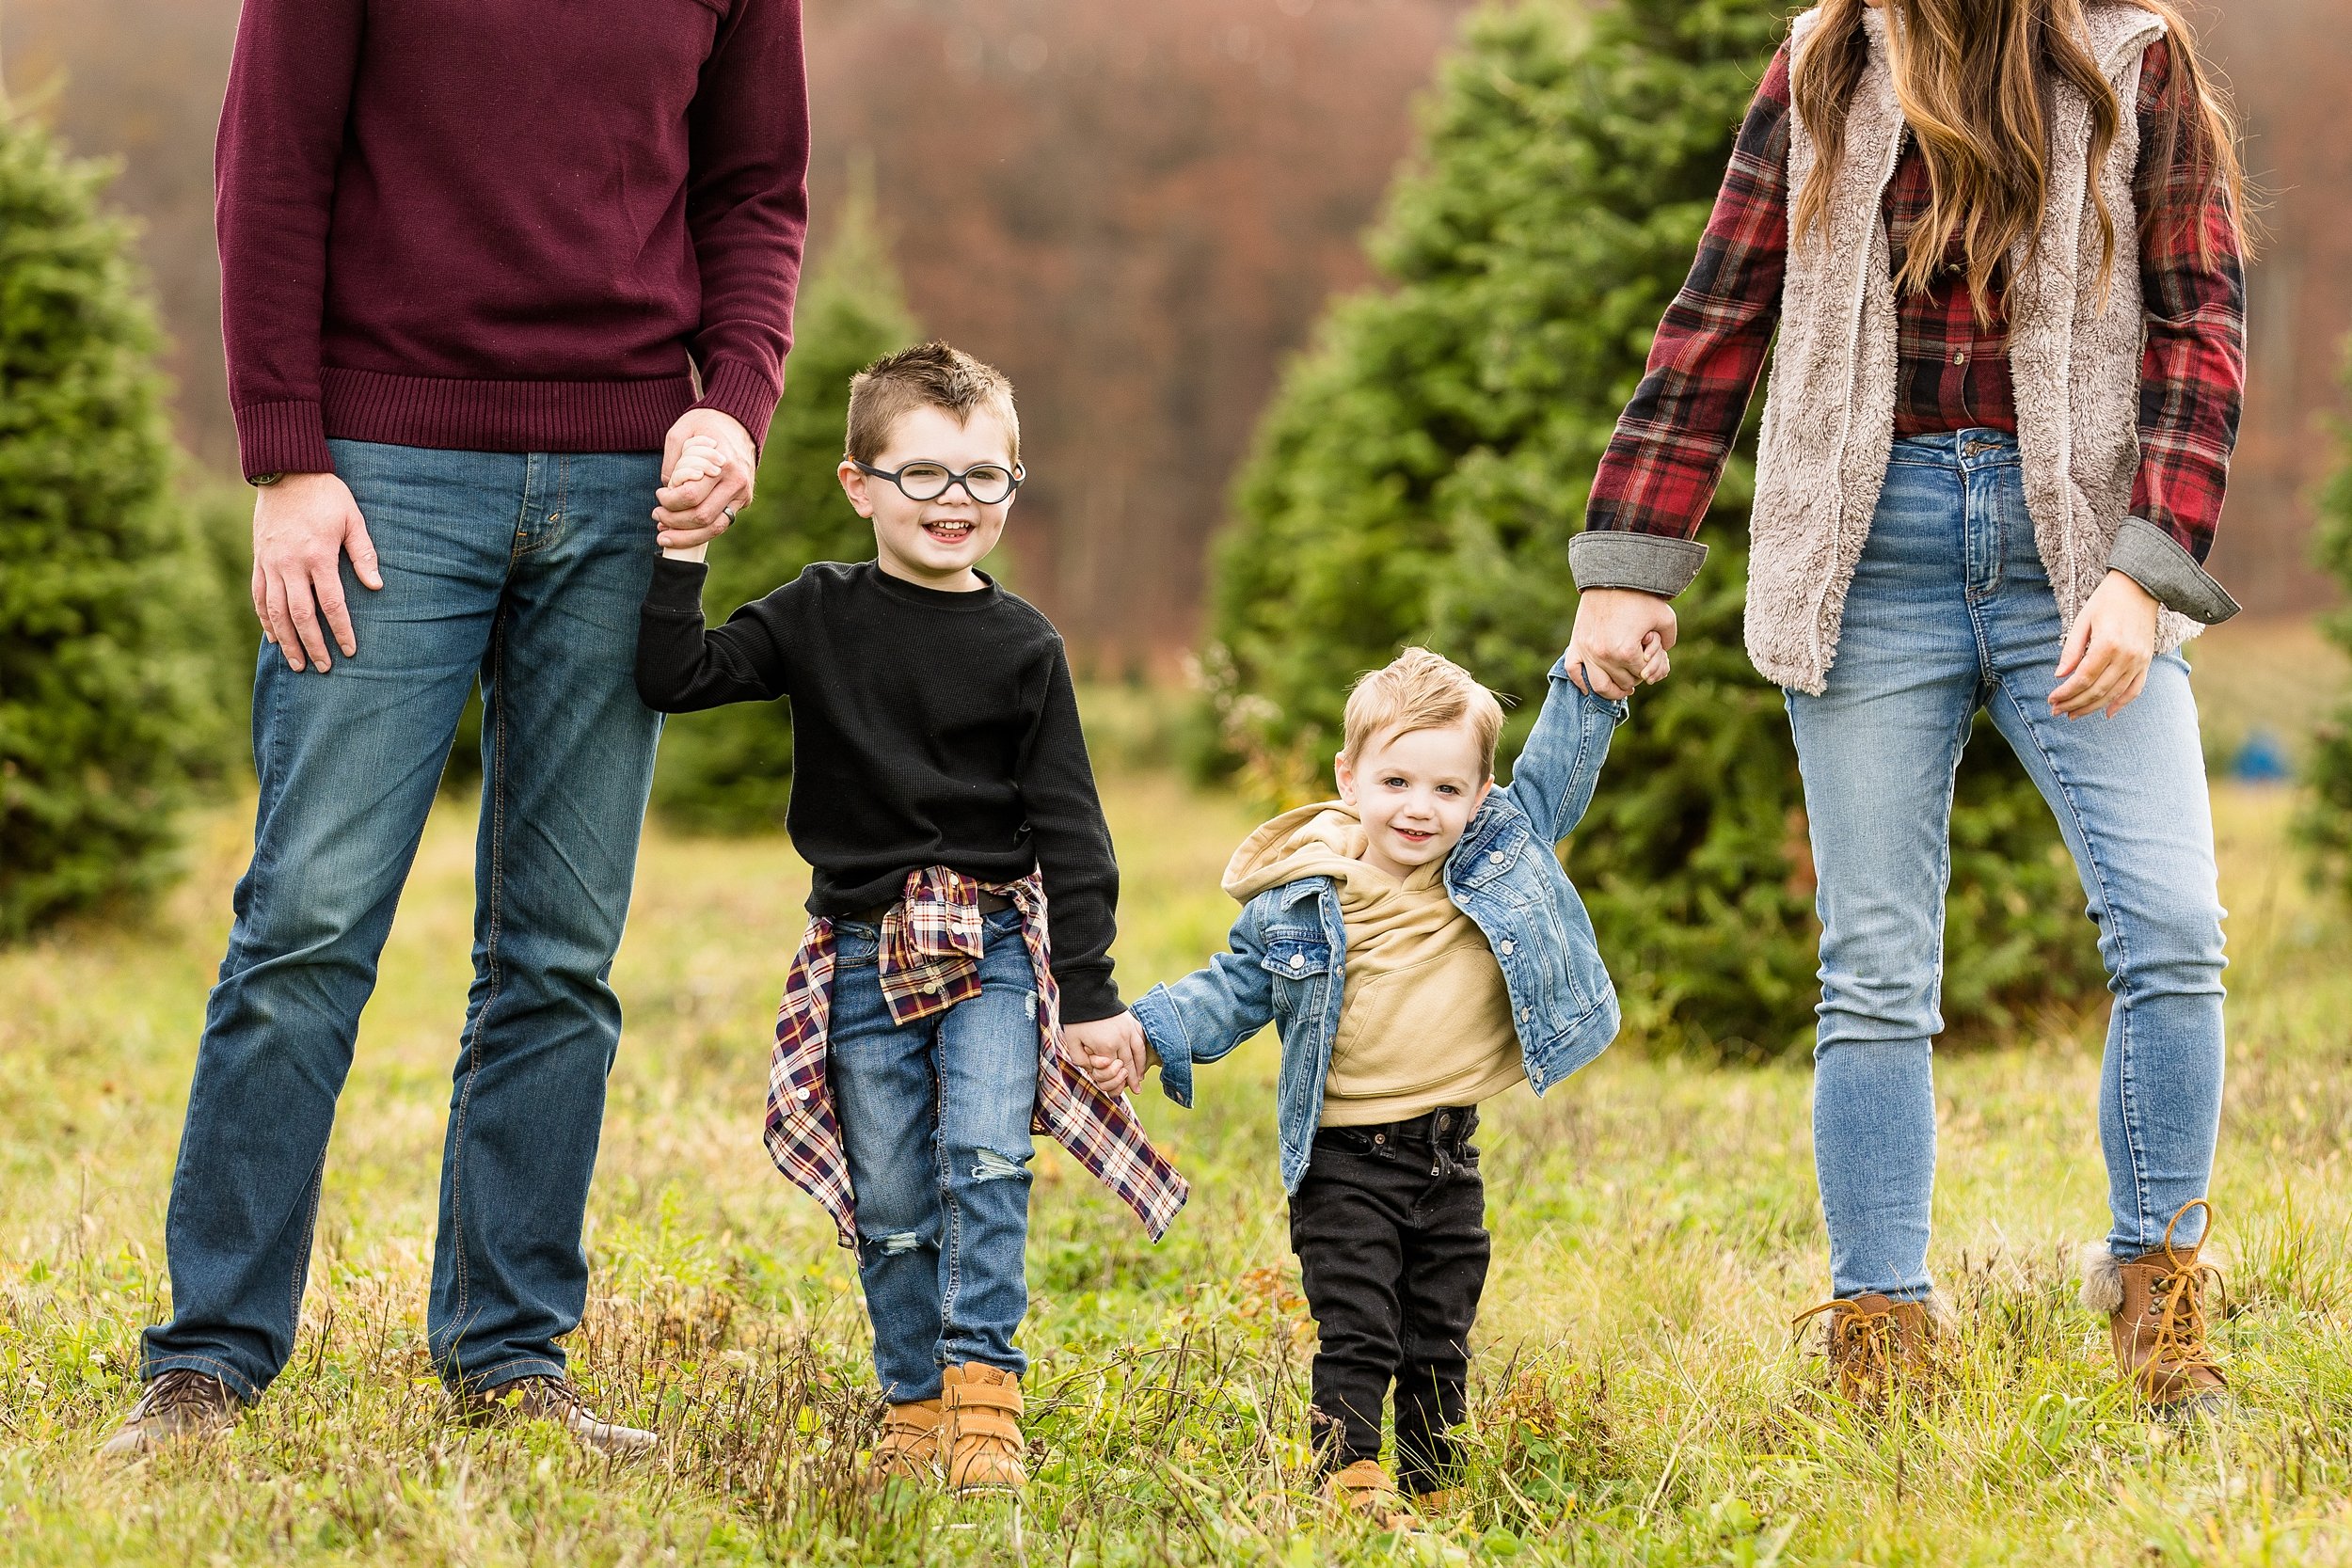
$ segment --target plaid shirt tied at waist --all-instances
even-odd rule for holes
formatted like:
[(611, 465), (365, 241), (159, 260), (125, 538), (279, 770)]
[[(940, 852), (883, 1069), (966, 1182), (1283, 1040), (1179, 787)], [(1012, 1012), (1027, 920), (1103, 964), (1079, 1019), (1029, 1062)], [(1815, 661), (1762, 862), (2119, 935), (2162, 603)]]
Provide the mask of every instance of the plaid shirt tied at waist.
[[(938, 1015), (977, 993), (985, 929), (978, 897), (985, 892), (1009, 899), (1017, 909), (1037, 987), (1041, 1056), (1032, 1131), (1052, 1136), (1136, 1214), (1154, 1242), (1163, 1236), (1188, 1196), (1188, 1184), (1147, 1136), (1130, 1104), (1099, 1090), (1065, 1054), (1057, 987), (1051, 972), (1045, 894), (1038, 873), (1006, 884), (984, 883), (941, 865), (910, 873), (900, 901), (891, 906), (882, 924), (878, 957), (880, 982), (894, 1022), (903, 1026)], [(854, 1193), (827, 1073), (830, 1007), (836, 950), (834, 919), (813, 918), (790, 969), (779, 1010), (764, 1139), (780, 1172), (818, 1200), (834, 1220), (843, 1246), (855, 1246)]]

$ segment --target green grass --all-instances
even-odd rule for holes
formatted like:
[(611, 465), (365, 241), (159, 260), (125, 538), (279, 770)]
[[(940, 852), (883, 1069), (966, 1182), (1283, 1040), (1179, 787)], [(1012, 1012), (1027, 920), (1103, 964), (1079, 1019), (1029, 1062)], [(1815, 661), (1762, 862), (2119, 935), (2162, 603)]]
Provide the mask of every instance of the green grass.
[[(448, 806), (429, 834), (365, 1024), (330, 1161), (304, 1329), (293, 1365), (228, 1443), (119, 1471), (90, 1452), (133, 1395), (135, 1332), (163, 1310), (162, 1213), (200, 1015), (248, 825), (235, 811), (202, 818), (188, 881), (146, 929), (82, 929), (0, 957), (0, 1553), (19, 1562), (713, 1563), (794, 1560), (1057, 1564), (1403, 1560), (1683, 1563), (2352, 1562), (2352, 1361), (2343, 1305), (2352, 1285), (2344, 1148), (2352, 1131), (2352, 922), (2308, 895), (2281, 846), (2288, 797), (2223, 791), (2220, 801), (2233, 958), (2233, 1065), (2217, 1200), (2236, 1312), (2218, 1334), (2243, 1402), (2231, 1419), (2185, 1433), (2138, 1419), (2106, 1367), (2103, 1325), (2073, 1305), (2072, 1245), (2104, 1228), (2091, 1020), (1943, 1062), (1937, 1268), (1963, 1312), (1963, 1378), (1947, 1404), (1864, 1422), (1828, 1398), (1787, 1321), (1825, 1292), (1802, 1069), (1708, 1071), (1620, 1049), (1539, 1103), (1523, 1091), (1496, 1104), (1485, 1145), (1496, 1256), (1474, 1366), (1472, 1465), (1458, 1511), (1417, 1543), (1327, 1520), (1304, 1492), (1303, 1376), (1312, 1334), (1296, 1295), (1274, 1156), (1271, 1039), (1202, 1074), (1202, 1108), (1186, 1115), (1151, 1094), (1144, 1115), (1197, 1184), (1193, 1204), (1157, 1248), (1057, 1149), (1041, 1155), (1030, 1267), (1034, 1485), (1023, 1506), (848, 1488), (873, 1411), (853, 1275), (818, 1210), (771, 1170), (758, 1139), (773, 997), (798, 930), (804, 873), (785, 846), (649, 838), (616, 983), (628, 1007), (591, 1217), (596, 1298), (572, 1348), (580, 1376), (607, 1405), (669, 1435), (660, 1462), (616, 1473), (545, 1431), (488, 1434), (453, 1426), (426, 1364), (421, 1327), (440, 1139), (469, 963), (471, 814)], [(1233, 803), (1133, 772), (1107, 789), (1128, 879), (1121, 971), (1131, 987), (1190, 967), (1217, 942), (1231, 912), (1215, 878), (1248, 816)]]

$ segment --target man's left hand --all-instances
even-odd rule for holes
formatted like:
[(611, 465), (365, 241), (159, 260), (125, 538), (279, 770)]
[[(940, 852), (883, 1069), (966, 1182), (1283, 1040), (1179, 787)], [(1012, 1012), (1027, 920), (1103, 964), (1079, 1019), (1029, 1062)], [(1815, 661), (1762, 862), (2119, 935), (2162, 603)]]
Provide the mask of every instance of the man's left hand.
[(658, 529), (658, 543), (663, 549), (682, 549), (707, 543), (730, 528), (736, 513), (752, 500), (756, 478), (756, 451), (747, 431), (735, 418), (714, 408), (696, 407), (684, 414), (668, 431), (661, 467), (664, 476), (674, 473), (687, 441), (699, 436), (716, 442), (720, 459), (717, 472), (690, 484), (659, 489), (653, 517)]

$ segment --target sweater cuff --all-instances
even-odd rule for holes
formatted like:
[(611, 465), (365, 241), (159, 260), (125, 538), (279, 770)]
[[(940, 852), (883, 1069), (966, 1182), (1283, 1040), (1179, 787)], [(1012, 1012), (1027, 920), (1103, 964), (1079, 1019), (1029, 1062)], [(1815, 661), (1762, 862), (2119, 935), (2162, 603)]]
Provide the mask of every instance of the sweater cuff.
[(705, 563), (662, 557), (656, 562), (643, 607), (649, 611), (700, 616), (702, 612), (701, 597), (708, 568)]
[(1599, 589), (1630, 589), (1672, 599), (1690, 586), (1707, 557), (1709, 547), (1696, 541), (1658, 534), (1588, 530), (1571, 539), (1569, 550), (1572, 576), (1579, 592)]
[(2107, 566), (2132, 578), (2161, 604), (2206, 626), (2220, 624), (2238, 613), (2241, 606), (2169, 531), (2145, 519), (2131, 515), (2123, 520), (2108, 558)]
[(724, 359), (714, 362), (704, 377), (704, 394), (695, 406), (713, 408), (737, 420), (750, 435), (756, 451), (763, 449), (766, 436), (780, 396), (780, 388), (763, 373), (740, 360)]
[(1112, 981), (1109, 964), (1092, 965), (1054, 973), (1060, 994), (1060, 1012), (1063, 1023), (1089, 1022), (1114, 1017), (1126, 1010)]
[(242, 474), (247, 480), (265, 474), (334, 472), (334, 464), (325, 435), (321, 404), (316, 402), (292, 401), (251, 404), (234, 410), (239, 440)]

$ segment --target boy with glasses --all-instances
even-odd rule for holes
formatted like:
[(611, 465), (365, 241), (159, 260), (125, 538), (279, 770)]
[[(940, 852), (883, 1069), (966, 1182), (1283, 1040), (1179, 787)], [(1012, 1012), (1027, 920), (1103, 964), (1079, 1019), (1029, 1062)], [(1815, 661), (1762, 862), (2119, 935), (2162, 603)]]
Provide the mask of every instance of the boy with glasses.
[(935, 342), (879, 359), (852, 382), (841, 485), (877, 534), (875, 561), (820, 563), (707, 632), (700, 610), (704, 546), (664, 551), (642, 611), (636, 680), (645, 704), (665, 713), (788, 697), (794, 724), (794, 780), (786, 825), (813, 873), (809, 928), (787, 977), (771, 1074), (766, 1141), (781, 1170), (825, 1206), (858, 1261), (888, 1414), (873, 1457), (877, 1478), (943, 1479), (957, 1490), (1022, 1485), (1018, 1327), (1026, 1308), (1025, 1260), (1032, 1125), (1054, 1134), (1161, 1236), (1185, 1197), (1185, 1182), (1150, 1144), (1125, 1101), (1094, 1086), (1076, 1063), (1134, 1049), (1140, 1037), (1110, 977), (1118, 871), (1084, 745), (1064, 645), (1045, 617), (976, 568), (1000, 537), (1023, 476), (1011, 387), (998, 372)]

